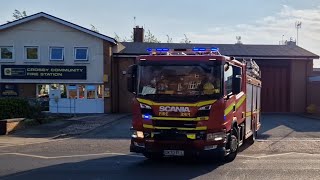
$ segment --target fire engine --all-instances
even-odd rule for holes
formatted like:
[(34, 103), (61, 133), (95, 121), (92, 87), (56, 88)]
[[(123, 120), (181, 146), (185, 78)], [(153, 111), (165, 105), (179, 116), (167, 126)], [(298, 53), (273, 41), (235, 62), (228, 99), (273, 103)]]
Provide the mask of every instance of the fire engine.
[(133, 103), (132, 135), (130, 148), (130, 152), (142, 153), (145, 157), (152, 159), (173, 156), (190, 156), (222, 159), (229, 162), (235, 159), (239, 147), (246, 142), (253, 143), (261, 124), (260, 102), (261, 88), (261, 73), (258, 65), (252, 60), (237, 60), (233, 57), (221, 55), (218, 48), (198, 48), (188, 49), (148, 48), (150, 54), (137, 57), (137, 63), (129, 67), (127, 74), (127, 89), (134, 94)]

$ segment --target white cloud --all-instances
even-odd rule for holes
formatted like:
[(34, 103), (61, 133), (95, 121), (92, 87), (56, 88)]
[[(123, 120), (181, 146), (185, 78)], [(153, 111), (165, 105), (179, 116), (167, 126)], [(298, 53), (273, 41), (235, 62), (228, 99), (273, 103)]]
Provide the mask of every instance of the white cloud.
[[(299, 31), (298, 45), (316, 54), (320, 55), (320, 7), (315, 7), (312, 9), (295, 9), (284, 4), (281, 11), (271, 16), (268, 16), (258, 20), (254, 23), (250, 24), (245, 24), (229, 25), (222, 27), (212, 27), (208, 29), (206, 34), (193, 32), (186, 33), (192, 42), (197, 43), (236, 43), (236, 36), (241, 36), (243, 44), (279, 44), (283, 36), (285, 41), (291, 38), (296, 39), (296, 34), (295, 21), (302, 21), (302, 27)], [(315, 66), (320, 67), (320, 59), (319, 63)]]

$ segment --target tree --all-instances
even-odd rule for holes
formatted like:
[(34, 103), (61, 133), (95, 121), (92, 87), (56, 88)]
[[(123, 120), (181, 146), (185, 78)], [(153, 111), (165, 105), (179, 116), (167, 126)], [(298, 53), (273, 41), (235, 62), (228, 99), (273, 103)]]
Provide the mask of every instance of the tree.
[(15, 10), (13, 14), (14, 21), (15, 20), (16, 20), (26, 17), (27, 15), (26, 11), (22, 11), (22, 12), (16, 9)]
[(185, 38), (180, 41), (180, 43), (184, 43), (188, 44), (191, 43), (191, 42), (187, 36), (185, 35), (187, 34), (184, 34)]
[[(12, 16), (13, 18), (13, 20), (17, 20), (25, 17), (28, 16), (26, 12), (27, 11), (22, 11), (22, 12), (16, 9), (15, 9)], [(11, 21), (6, 21), (9, 22)]]
[(99, 33), (99, 31), (95, 26), (91, 24), (91, 30), (96, 32)]
[(171, 40), (173, 39), (168, 36), (170, 35), (166, 35), (167, 37), (167, 43), (172, 43), (173, 41)]
[(122, 41), (121, 40), (117, 33), (113, 33), (115, 34), (114, 39), (118, 42)]
[(156, 38), (151, 32), (152, 31), (148, 30), (144, 37), (144, 42), (155, 43), (160, 43), (161, 41)]

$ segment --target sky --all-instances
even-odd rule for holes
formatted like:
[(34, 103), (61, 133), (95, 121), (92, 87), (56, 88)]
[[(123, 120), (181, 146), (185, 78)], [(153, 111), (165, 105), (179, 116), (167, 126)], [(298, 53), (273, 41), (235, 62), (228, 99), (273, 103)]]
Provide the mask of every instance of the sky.
[[(160, 1), (140, 0), (56, 0), (12, 0), (0, 3), (0, 24), (6, 23), (8, 20), (12, 20), (12, 14), (16, 8), (21, 11), (25, 11), (30, 15), (40, 12), (44, 12), (90, 29), (92, 23), (101, 33), (114, 38), (116, 33), (122, 39), (129, 39), (132, 31), (133, 27), (137, 25), (142, 26), (153, 34), (162, 42), (167, 42), (169, 36), (173, 42), (180, 42), (186, 35), (192, 43), (232, 44), (236, 42), (236, 37), (241, 36), (242, 43), (247, 44), (279, 44), (286, 40), (297, 40), (297, 31), (295, 27), (295, 21), (301, 21), (302, 25), (298, 35), (298, 45), (316, 54), (320, 55), (320, 0), (241, 0), (230, 0), (226, 1), (216, 0), (203, 0), (199, 1), (189, 0), (164, 0)], [(314, 60), (314, 67), (320, 68), (320, 60)]]

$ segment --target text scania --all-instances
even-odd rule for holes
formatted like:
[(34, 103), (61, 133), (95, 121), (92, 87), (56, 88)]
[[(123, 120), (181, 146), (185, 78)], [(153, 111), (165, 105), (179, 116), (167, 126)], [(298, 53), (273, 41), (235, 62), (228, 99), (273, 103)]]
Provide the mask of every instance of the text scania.
[(164, 112), (190, 112), (190, 111), (189, 107), (183, 107), (167, 106), (160, 106), (159, 111)]

